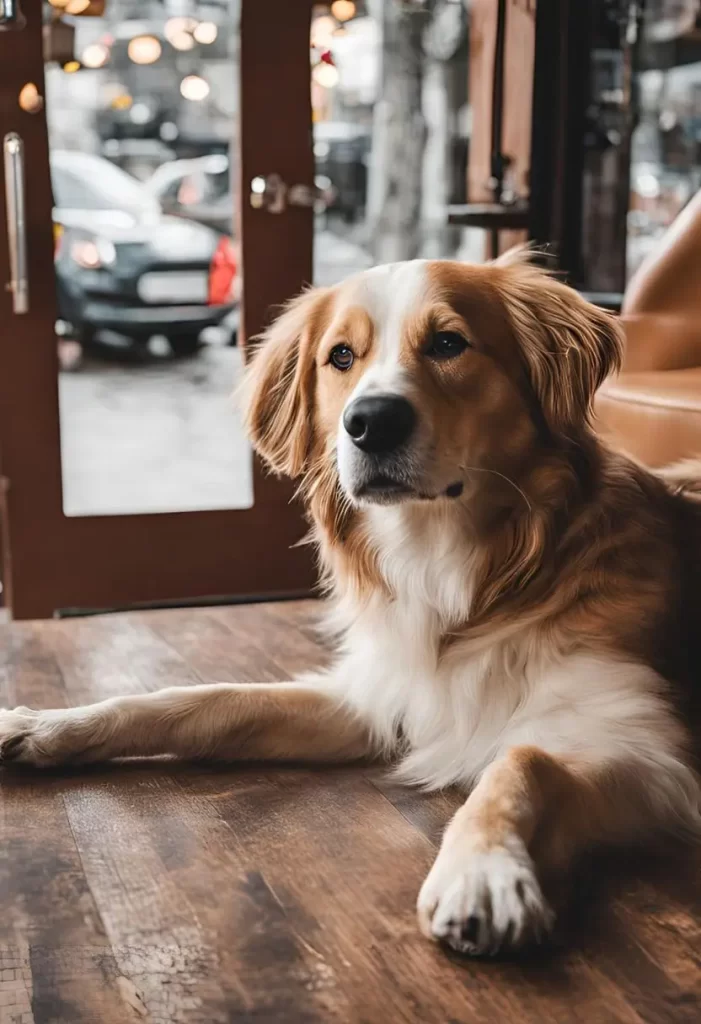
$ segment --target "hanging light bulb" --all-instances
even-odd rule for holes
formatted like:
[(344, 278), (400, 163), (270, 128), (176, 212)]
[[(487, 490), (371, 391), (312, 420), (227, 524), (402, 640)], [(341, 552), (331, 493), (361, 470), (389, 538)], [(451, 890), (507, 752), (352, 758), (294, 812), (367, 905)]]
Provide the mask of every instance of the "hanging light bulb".
[(195, 41), (193, 35), (189, 32), (184, 31), (174, 34), (170, 41), (172, 46), (179, 51), (188, 51), (193, 49), (195, 45)]
[(311, 25), (310, 43), (312, 47), (320, 49), (327, 49), (331, 44), (333, 34), (337, 27), (337, 23), (335, 19), (327, 15), (323, 15), (314, 19)]
[(210, 94), (210, 87), (206, 80), (197, 75), (189, 75), (184, 78), (181, 83), (180, 88), (181, 95), (186, 99), (198, 102), (203, 100)]
[(331, 14), (340, 22), (344, 22), (353, 18), (356, 13), (356, 4), (351, 0), (335, 0), (331, 5)]
[(164, 27), (164, 34), (166, 38), (174, 48), (183, 51), (191, 50), (195, 45), (195, 41), (193, 35), (198, 26), (198, 22), (194, 18), (188, 17), (174, 17), (167, 20)]
[(26, 112), (34, 114), (42, 110), (43, 106), (43, 99), (38, 90), (37, 86), (32, 82), (28, 82), (21, 88), (18, 98), (19, 107)]
[(108, 47), (100, 43), (95, 43), (87, 46), (82, 55), (82, 63), (84, 67), (95, 69), (103, 67), (108, 61), (110, 53)]
[(324, 88), (329, 89), (333, 88), (338, 84), (339, 78), (339, 73), (336, 67), (331, 64), (321, 62), (313, 68), (312, 76), (315, 82)]
[(127, 48), (127, 52), (130, 60), (136, 64), (143, 65), (148, 65), (154, 63), (160, 58), (162, 51), (161, 43), (155, 36), (147, 35), (136, 36), (130, 40)]
[(214, 22), (208, 21), (202, 21), (194, 29), (192, 34), (195, 40), (200, 44), (207, 45), (214, 43), (218, 35), (218, 27)]

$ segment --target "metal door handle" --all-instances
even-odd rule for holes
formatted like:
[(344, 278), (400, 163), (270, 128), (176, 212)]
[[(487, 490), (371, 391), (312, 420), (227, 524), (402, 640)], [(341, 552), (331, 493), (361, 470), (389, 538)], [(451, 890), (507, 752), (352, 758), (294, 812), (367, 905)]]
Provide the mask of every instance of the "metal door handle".
[(28, 279), (24, 177), (24, 148), (22, 139), (16, 132), (6, 134), (3, 143), (8, 242), (10, 262), (11, 279), (7, 287), (13, 297), (13, 309), (15, 314), (26, 314), (29, 309), (29, 290)]
[(252, 207), (256, 209), (263, 209), (270, 213), (278, 214), (284, 212), (288, 206), (292, 206), (312, 208), (318, 212), (324, 210), (333, 200), (335, 193), (332, 187), (321, 187), (316, 184), (312, 186), (301, 184), (287, 185), (278, 173), (262, 176), (256, 176), (251, 180), (249, 200)]
[(0, 0), (0, 31), (21, 30), (26, 24), (26, 19), (22, 11), (18, 0)]

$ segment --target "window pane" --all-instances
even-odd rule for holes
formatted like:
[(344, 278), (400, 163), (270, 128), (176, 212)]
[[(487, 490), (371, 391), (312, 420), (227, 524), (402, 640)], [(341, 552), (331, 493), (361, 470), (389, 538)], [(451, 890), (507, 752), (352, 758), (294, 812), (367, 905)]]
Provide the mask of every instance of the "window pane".
[(103, 18), (77, 18), (75, 24), (75, 61), (46, 66), (47, 104), (55, 209), (57, 286), (59, 301), (58, 344), (61, 369), (59, 384), (64, 512), (72, 516), (242, 508), (253, 505), (252, 456), (231, 396), (242, 373), (243, 361), (237, 342), (241, 266), (233, 224), (230, 145), (238, 112), (237, 80), (239, 0), (193, 7), (185, 17), (169, 3), (136, 12), (130, 0), (108, 0)]
[(448, 226), (447, 204), (465, 202), (469, 129), (467, 10), (464, 2), (411, 5), (368, 0), (364, 2), (315, 6), (311, 26), (312, 97), (317, 185), (328, 194), (326, 209), (317, 219), (314, 282), (326, 285), (371, 264), (418, 257), (483, 259), (484, 231)]
[(701, 186), (701, 46), (697, 27), (698, 3), (694, 0), (655, 0), (648, 4), (645, 12), (637, 87), (639, 114), (632, 140), (630, 194), (627, 246), (627, 278), (634, 273), (680, 211)]

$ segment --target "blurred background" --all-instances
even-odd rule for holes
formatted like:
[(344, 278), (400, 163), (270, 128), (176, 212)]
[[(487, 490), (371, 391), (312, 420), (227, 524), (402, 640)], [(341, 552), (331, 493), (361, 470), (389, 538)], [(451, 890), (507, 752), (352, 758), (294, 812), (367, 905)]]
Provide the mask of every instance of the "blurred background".
[[(89, 0), (54, 0), (46, 6), (46, 96), (55, 216), (61, 379), (61, 430), (65, 513), (75, 515), (240, 507), (252, 503), (250, 456), (226, 399), (242, 368), (236, 345), (242, 270), (235, 228), (237, 80), (239, 0), (199, 3), (180, 0), (110, 0), (100, 17), (82, 17)], [(313, 7), (310, 25), (310, 81), (317, 188), (314, 283), (329, 284), (376, 262), (425, 255), (482, 259), (482, 232), (446, 224), (446, 204), (464, 201), (470, 114), (467, 93), (467, 10), (463, 2), (436, 2), (429, 23), (390, 0), (340, 0)], [(398, 172), (403, 176), (401, 198), (392, 199)], [(138, 279), (137, 303), (128, 300)]]
[[(562, 274), (592, 300), (616, 310), (628, 280), (701, 184), (701, 0), (344, 0), (306, 5), (294, 20), (281, 0), (115, 0), (41, 0), (42, 21), (3, 38), (30, 55), (29, 32), (43, 32), (44, 82), (25, 71), (27, 56), (0, 68), (8, 101), (2, 122), (23, 132), (40, 159), (27, 169), (29, 192), (41, 188), (45, 116), (48, 129), (53, 218), (59, 417), (53, 415), (55, 370), (25, 362), (18, 343), (10, 373), (47, 412), (35, 442), (61, 480), (50, 492), (63, 517), (114, 517), (103, 530), (125, 530), (122, 552), (137, 550), (124, 516), (251, 509), (251, 516), (279, 514), (282, 491), (265, 496), (257, 472), (231, 395), (241, 377), (242, 216), (252, 217), (246, 237), (256, 252), (254, 333), (301, 282), (327, 285), (374, 263), (419, 257), (482, 260), (526, 238), (549, 249)], [(238, 134), (242, 111), (266, 109), (266, 124), (256, 124), (256, 155), (243, 177)], [(248, 35), (256, 54), (240, 103), (241, 18), (256, 12)], [(54, 322), (54, 308), (39, 310), (37, 298), (51, 274), (37, 266), (34, 247), (34, 313)], [(282, 23), (298, 32), (286, 53), (281, 46)], [(16, 492), (24, 461), (18, 449), (13, 470)], [(313, 270), (305, 234), (313, 219)], [(272, 174), (287, 163), (289, 182)], [(308, 139), (315, 163), (307, 175)]]
[[(242, 270), (235, 229), (237, 81), (239, 0), (109, 0), (101, 16), (81, 18), (91, 0), (54, 0), (46, 6), (46, 93), (55, 211), (60, 352), (62, 369), (61, 402), (65, 511), (76, 514), (245, 506), (252, 501), (249, 452), (238, 430), (234, 446), (226, 394), (241, 370), (236, 346)], [(313, 6), (310, 27), (310, 81), (318, 200), (315, 232), (314, 283), (328, 284), (375, 262), (424, 256), (480, 260), (486, 254), (482, 229), (448, 223), (446, 208), (465, 202), (471, 122), (468, 61), (469, 5), (457, 0), (401, 4), (394, 0), (337, 0)], [(635, 74), (635, 125), (631, 133), (625, 269), (627, 280), (701, 182), (701, 77), (694, 0), (648, 0), (625, 31), (639, 33)], [(626, 85), (621, 40), (622, 4), (598, 4), (598, 39), (591, 52), (591, 101), (587, 114), (589, 172), (585, 177), (582, 251), (589, 255), (588, 287), (602, 292), (622, 291), (606, 221), (615, 222), (616, 193), (620, 193), (619, 155), (626, 125), (621, 116)], [(187, 431), (193, 456), (173, 455), (174, 438)], [(147, 435), (153, 450), (133, 459), (134, 443)], [(157, 494), (151, 494), (153, 465), (160, 466)], [(136, 307), (127, 301), (135, 280), (140, 290)]]

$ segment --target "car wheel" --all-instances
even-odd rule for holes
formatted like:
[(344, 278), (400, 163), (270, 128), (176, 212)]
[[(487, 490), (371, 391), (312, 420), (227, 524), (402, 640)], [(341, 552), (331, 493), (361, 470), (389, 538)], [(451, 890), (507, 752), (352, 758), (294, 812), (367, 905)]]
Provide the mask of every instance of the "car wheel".
[(199, 332), (195, 333), (187, 333), (173, 335), (168, 337), (168, 341), (175, 356), (190, 356), (195, 354), (200, 347)]

